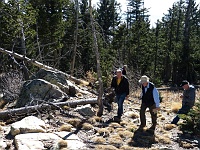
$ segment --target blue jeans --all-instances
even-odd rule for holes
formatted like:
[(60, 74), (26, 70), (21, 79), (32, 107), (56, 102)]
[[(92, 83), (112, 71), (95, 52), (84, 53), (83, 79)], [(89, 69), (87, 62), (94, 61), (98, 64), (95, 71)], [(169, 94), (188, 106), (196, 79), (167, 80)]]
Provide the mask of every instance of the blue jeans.
[[(187, 105), (183, 105), (181, 109), (178, 109), (180, 110), (176, 113), (179, 114), (187, 114), (189, 111), (191, 107)], [(179, 120), (180, 119), (178, 115), (173, 119), (174, 120), (170, 123), (175, 124), (177, 124)]]
[(117, 115), (120, 119), (123, 113), (123, 103), (126, 97), (126, 93), (122, 93), (124, 94), (116, 94), (116, 101), (118, 105), (118, 108)]

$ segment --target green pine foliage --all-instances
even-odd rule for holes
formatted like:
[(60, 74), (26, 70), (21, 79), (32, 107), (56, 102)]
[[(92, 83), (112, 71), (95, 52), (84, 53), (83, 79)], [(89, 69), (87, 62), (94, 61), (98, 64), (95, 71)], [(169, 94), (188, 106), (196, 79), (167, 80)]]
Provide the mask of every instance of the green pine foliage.
[[(149, 19), (149, 14), (148, 9), (144, 7), (144, 0), (127, 0), (127, 11), (121, 14), (120, 5), (116, 0), (100, 0), (97, 6), (92, 8), (100, 55), (102, 74), (105, 78), (105, 82), (109, 82), (106, 77), (113, 76), (112, 72), (118, 68), (127, 63), (129, 71), (140, 75), (147, 74), (157, 84), (178, 84), (181, 80), (186, 79), (193, 83), (198, 83), (200, 80), (200, 28), (199, 24), (200, 20), (200, 11), (199, 7), (194, 0), (189, 0), (185, 1), (181, 0), (173, 4), (166, 14), (164, 14), (162, 19), (157, 21), (155, 25), (151, 26)], [(70, 73), (73, 51), (76, 43), (76, 47), (75, 76), (83, 78), (88, 70), (96, 72), (96, 59), (94, 49), (89, 10), (89, 0), (78, 0), (78, 20), (75, 14), (77, 14), (75, 1), (65, 0), (9, 0), (6, 3), (0, 0), (0, 47), (34, 59), (40, 62), (68, 73)], [(13, 68), (17, 68), (16, 62), (9, 56), (5, 54), (0, 55), (1, 73)], [(34, 67), (27, 65), (29, 70), (35, 69)], [(76, 32), (76, 25), (78, 21), (78, 31)], [(75, 42), (75, 32), (77, 35), (77, 42)], [(22, 60), (16, 60), (19, 62)]]
[(198, 99), (194, 107), (190, 111), (187, 115), (182, 114), (181, 113), (180, 118), (184, 120), (184, 122), (185, 123), (181, 124), (181, 130), (185, 133), (193, 134), (198, 135), (200, 135), (200, 115), (199, 117), (200, 109), (200, 99)]

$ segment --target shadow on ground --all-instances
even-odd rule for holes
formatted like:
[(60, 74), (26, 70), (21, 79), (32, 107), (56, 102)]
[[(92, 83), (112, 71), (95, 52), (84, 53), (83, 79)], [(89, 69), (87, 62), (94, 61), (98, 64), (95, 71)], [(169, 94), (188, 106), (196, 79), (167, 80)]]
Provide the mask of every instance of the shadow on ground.
[(152, 129), (148, 129), (146, 130), (138, 128), (134, 133), (134, 136), (133, 136), (131, 141), (128, 143), (130, 147), (131, 146), (137, 147), (141, 147), (145, 148), (143, 147), (150, 148), (155, 142), (155, 137), (154, 130)]

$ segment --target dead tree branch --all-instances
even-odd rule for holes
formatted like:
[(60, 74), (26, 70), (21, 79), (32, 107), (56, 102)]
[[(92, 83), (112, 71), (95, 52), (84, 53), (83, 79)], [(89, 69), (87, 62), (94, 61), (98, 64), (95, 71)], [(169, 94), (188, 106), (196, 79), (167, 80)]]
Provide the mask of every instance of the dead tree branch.
[(76, 84), (80, 84), (89, 85), (89, 82), (79, 79), (76, 78), (70, 75), (59, 70), (46, 65), (37, 61), (33, 59), (31, 59), (27, 57), (11, 51), (1, 48), (0, 47), (0, 52), (2, 52), (2, 53), (10, 55), (18, 59), (24, 60), (24, 61), (40, 68), (41, 68), (54, 71), (58, 72), (66, 76), (66, 78), (67, 78), (72, 81), (76, 83)]
[(0, 120), (4, 121), (10, 119), (10, 118), (20, 116), (22, 114), (29, 113), (33, 113), (39, 111), (45, 110), (50, 108), (59, 109), (59, 108), (67, 105), (68, 106), (84, 105), (87, 104), (97, 104), (97, 98), (94, 98), (90, 99), (83, 99), (71, 101), (61, 102), (50, 104), (43, 104), (32, 106), (23, 107), (9, 110), (1, 111), (0, 114)]

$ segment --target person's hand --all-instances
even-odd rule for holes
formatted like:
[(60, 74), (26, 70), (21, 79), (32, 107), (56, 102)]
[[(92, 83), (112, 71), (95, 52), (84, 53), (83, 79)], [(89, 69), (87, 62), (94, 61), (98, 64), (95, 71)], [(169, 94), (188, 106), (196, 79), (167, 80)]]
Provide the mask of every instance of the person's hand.
[(128, 100), (129, 99), (129, 95), (127, 95), (125, 99)]
[(180, 95), (181, 100), (183, 97), (183, 95)]

